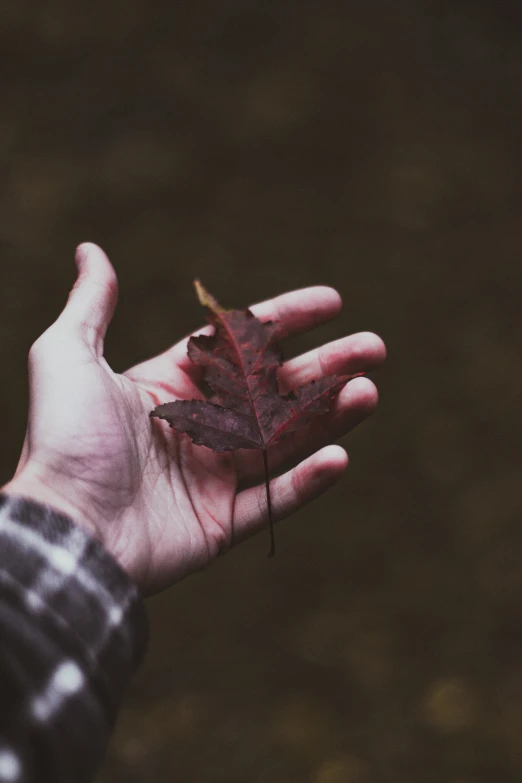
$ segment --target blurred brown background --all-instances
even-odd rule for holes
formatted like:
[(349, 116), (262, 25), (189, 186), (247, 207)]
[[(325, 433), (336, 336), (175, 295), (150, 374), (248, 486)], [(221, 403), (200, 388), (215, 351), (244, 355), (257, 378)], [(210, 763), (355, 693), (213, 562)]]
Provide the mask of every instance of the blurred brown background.
[(167, 346), (202, 320), (191, 284), (196, 274), (228, 306), (238, 306), (309, 284), (330, 283), (342, 293), (346, 309), (337, 321), (290, 344), (289, 354), (356, 330), (376, 330), (387, 342), (390, 358), (374, 377), (382, 395), (378, 414), (343, 441), (352, 459), (347, 476), (334, 490), (278, 529), (278, 557), (267, 562), (267, 536), (255, 539), (211, 567), (150, 601), (151, 645), (147, 661), (132, 684), (99, 783), (192, 781), (198, 783), (475, 783), (520, 781), (522, 774), (522, 596), (520, 320), (522, 9), (516, 0), (336, 2), (332, 0), (70, 1), (3, 0), (0, 4), (0, 261), (2, 404), (1, 482), (13, 475), (23, 437), (27, 402), (26, 355), (30, 344), (59, 314), (74, 278), (73, 250), (81, 240), (97, 241), (108, 251), (120, 278), (120, 303), (107, 340), (107, 359), (119, 371)]

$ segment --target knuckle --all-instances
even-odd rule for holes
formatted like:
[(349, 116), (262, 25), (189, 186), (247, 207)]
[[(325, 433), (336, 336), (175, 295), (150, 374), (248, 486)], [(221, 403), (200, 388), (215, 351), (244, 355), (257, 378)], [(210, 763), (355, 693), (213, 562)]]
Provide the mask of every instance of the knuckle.
[(296, 503), (299, 503), (304, 493), (304, 487), (300, 469), (294, 469), (291, 474), (291, 484), (293, 496)]
[(328, 359), (329, 359), (327, 350), (327, 346), (323, 346), (317, 350), (317, 360), (319, 372), (324, 375), (327, 375), (329, 371), (328, 368)]
[[(268, 519), (268, 509), (267, 504), (266, 491), (264, 487), (259, 487), (256, 492), (256, 502), (258, 510), (257, 516), (263, 520)], [(271, 487), (272, 493), (272, 502), (273, 500), (273, 487)]]
[(293, 469), (291, 474), (292, 478), (292, 499), (294, 508), (297, 508), (304, 504), (310, 496), (310, 490), (314, 480), (314, 470), (309, 458)]

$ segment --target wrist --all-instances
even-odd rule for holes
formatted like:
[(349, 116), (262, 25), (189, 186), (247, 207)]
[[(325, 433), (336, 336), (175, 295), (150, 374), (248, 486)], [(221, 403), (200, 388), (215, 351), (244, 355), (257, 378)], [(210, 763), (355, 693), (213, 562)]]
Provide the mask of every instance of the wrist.
[(5, 494), (23, 497), (50, 507), (58, 512), (67, 516), (75, 523), (85, 529), (92, 535), (103, 543), (98, 529), (69, 494), (67, 486), (60, 487), (60, 482), (51, 480), (47, 477), (40, 476), (38, 470), (33, 467), (26, 466), (20, 473), (0, 489)]

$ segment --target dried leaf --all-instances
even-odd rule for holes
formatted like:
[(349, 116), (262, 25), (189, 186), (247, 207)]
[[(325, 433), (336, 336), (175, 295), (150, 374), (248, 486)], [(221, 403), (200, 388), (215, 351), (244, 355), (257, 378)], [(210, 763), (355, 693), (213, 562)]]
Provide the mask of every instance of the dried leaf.
[(267, 450), (287, 434), (302, 428), (315, 416), (327, 412), (335, 396), (353, 376), (326, 376), (311, 382), (285, 395), (278, 393), (277, 371), (282, 362), (282, 353), (277, 340), (278, 326), (272, 322), (261, 322), (248, 310), (224, 310), (197, 280), (196, 289), (200, 302), (207, 308), (209, 321), (215, 328), (214, 335), (191, 337), (188, 344), (188, 355), (193, 362), (204, 369), (204, 379), (215, 395), (216, 402), (195, 400), (175, 401), (157, 406), (149, 415), (167, 420), (176, 431), (187, 434), (195, 444), (205, 446), (218, 453), (238, 449), (260, 449), (263, 454), (271, 535), (271, 556), (275, 551), (268, 477)]

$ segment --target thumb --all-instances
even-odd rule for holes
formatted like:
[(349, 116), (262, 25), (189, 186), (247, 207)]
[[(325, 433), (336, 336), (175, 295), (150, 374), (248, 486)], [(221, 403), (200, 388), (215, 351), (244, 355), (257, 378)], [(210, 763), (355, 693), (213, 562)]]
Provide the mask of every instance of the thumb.
[(107, 256), (97, 245), (90, 243), (82, 243), (76, 250), (75, 260), (78, 271), (78, 276), (69, 296), (67, 303), (56, 324), (79, 335), (83, 342), (99, 356), (103, 355), (103, 347), (106, 331), (114, 313), (118, 296), (118, 285), (116, 273)]

